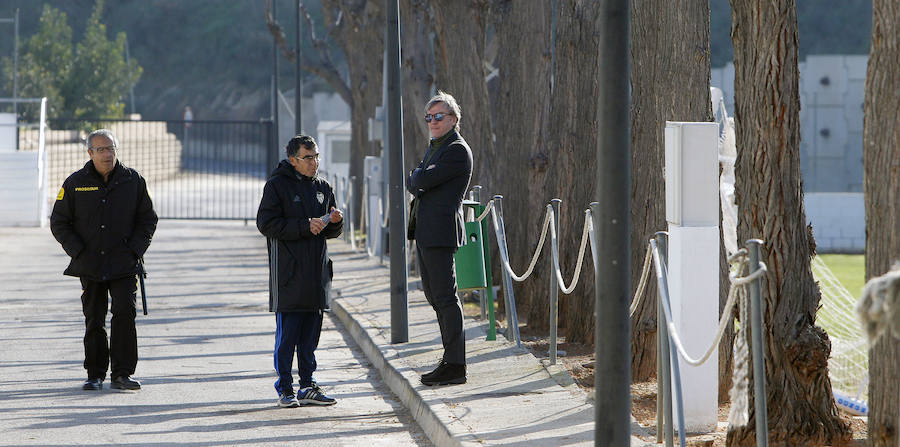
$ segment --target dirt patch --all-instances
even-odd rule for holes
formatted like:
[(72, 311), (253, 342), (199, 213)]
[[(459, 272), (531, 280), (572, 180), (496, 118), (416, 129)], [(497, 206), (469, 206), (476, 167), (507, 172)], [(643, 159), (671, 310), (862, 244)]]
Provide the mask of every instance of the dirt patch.
[[(565, 351), (565, 355), (560, 354), (557, 359), (569, 372), (580, 387), (589, 393), (593, 393), (594, 383), (594, 349), (579, 343), (567, 343), (564, 337), (559, 337), (558, 351)], [(656, 399), (657, 395), (656, 380), (631, 384), (632, 406), (632, 414), (641, 426), (647, 428), (648, 437), (636, 434), (640, 439), (652, 443), (656, 442)], [(718, 423), (716, 432), (706, 434), (688, 435), (686, 442), (687, 446), (722, 447), (726, 446), (726, 438), (730, 405), (726, 402), (718, 408)], [(549, 338), (524, 327), (520, 332), (524, 346), (537, 358), (549, 358)], [(867, 423), (865, 418), (848, 418), (852, 433), (851, 442), (841, 444), (842, 446), (863, 447), (867, 434)], [(678, 441), (676, 433), (676, 446)]]

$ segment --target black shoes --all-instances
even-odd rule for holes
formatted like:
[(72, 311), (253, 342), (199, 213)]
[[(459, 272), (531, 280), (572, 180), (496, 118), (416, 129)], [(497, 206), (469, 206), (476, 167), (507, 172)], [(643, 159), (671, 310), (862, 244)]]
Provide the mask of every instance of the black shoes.
[(138, 381), (133, 379), (128, 376), (120, 376), (112, 379), (110, 387), (114, 389), (127, 390), (137, 390), (141, 389), (141, 385)]
[(103, 380), (99, 378), (89, 378), (83, 383), (82, 390), (93, 391), (102, 390), (102, 384)]
[(466, 383), (466, 365), (452, 364), (442, 361), (434, 371), (421, 375), (421, 382), (427, 386), (441, 385), (460, 384)]

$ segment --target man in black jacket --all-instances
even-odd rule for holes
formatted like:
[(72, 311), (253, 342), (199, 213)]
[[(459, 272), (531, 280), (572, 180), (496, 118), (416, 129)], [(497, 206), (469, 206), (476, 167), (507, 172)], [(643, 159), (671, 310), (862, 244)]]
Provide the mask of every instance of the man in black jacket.
[(460, 109), (455, 99), (449, 94), (440, 91), (425, 106), (425, 117), (431, 136), (429, 147), (423, 160), (407, 177), (407, 190), (416, 197), (414, 208), (415, 228), (414, 232), (423, 286), (426, 298), (436, 312), (441, 334), (444, 353), (438, 368), (421, 376), (422, 383), (426, 385), (460, 384), (466, 382), (465, 340), (462, 307), (457, 295), (454, 260), (454, 254), (465, 242), (464, 223), (461, 204), (468, 187), (472, 172), (472, 153), (466, 142), (459, 134)]
[[(144, 180), (136, 171), (117, 162), (118, 141), (110, 130), (100, 129), (91, 133), (86, 140), (90, 159), (84, 167), (67, 178), (58, 194), (50, 219), (52, 233), (72, 259), (64, 274), (80, 278), (83, 291), (81, 296), (86, 326), (84, 339), (85, 359), (84, 364), (88, 378), (81, 387), (85, 390), (100, 390), (109, 368), (112, 388), (135, 390), (140, 389), (140, 383), (130, 377), (134, 374), (138, 358), (135, 316), (137, 263), (149, 246), (158, 221)], [(112, 301), (111, 335), (108, 341), (105, 326), (109, 296)]]
[[(316, 177), (320, 155), (313, 137), (298, 134), (290, 140), (286, 147), (287, 159), (281, 161), (266, 183), (257, 216), (257, 228), (267, 239), (269, 258), (269, 310), (276, 313), (276, 342), (274, 354), (275, 368), (279, 376), (274, 385), (279, 397), (278, 404), (283, 407), (295, 407), (301, 404), (316, 405), (333, 405), (336, 400), (325, 395), (312, 378), (316, 367), (315, 350), (318, 344), (323, 320), (323, 311), (327, 306), (327, 288), (332, 278), (332, 266), (327, 251), (326, 239), (338, 237), (342, 233), (343, 213), (335, 207), (335, 199), (332, 188), (325, 179)], [(298, 360), (299, 392), (295, 396), (292, 383), (292, 364), (295, 351)]]

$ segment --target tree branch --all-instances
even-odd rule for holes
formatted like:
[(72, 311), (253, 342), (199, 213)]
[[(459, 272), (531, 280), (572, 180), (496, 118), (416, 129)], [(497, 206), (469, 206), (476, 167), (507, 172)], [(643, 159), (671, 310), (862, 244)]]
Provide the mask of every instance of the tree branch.
[[(307, 32), (322, 62), (317, 63), (303, 54), (301, 58), (301, 68), (322, 78), (333, 88), (351, 108), (353, 104), (352, 94), (349, 87), (342, 77), (331, 59), (329, 50), (324, 40), (316, 38), (311, 17), (305, 6), (301, 2), (300, 6), (307, 23)], [(265, 14), (267, 27), (285, 58), (292, 62), (296, 62), (297, 52), (288, 45), (283, 29), (271, 14), (271, 0), (267, 0)]]

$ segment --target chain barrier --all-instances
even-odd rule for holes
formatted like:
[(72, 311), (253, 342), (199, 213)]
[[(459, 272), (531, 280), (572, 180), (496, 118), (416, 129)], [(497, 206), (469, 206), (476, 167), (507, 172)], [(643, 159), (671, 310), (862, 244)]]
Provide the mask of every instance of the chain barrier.
[(643, 264), (639, 285), (632, 300), (629, 310), (629, 316), (633, 318), (645, 291), (649, 276), (652, 254), (652, 245), (648, 242), (647, 250)]
[[(695, 359), (688, 354), (676, 330), (670, 308), (670, 303), (666, 302), (663, 308), (665, 312), (666, 324), (673, 342), (678, 352), (687, 364), (694, 366), (698, 366), (706, 362), (719, 344), (729, 321), (731, 320), (737, 289), (742, 287), (762, 276), (767, 270), (765, 263), (759, 261), (759, 269), (752, 273), (739, 278), (738, 273), (729, 273), (730, 286), (727, 300), (720, 319), (716, 335), (711, 345), (700, 359)], [(739, 262), (738, 272), (742, 272), (748, 261), (746, 260), (747, 254), (746, 249), (741, 249), (729, 258), (729, 263)], [(661, 280), (661, 272), (662, 266), (659, 261), (655, 248), (653, 248), (657, 272), (657, 278)], [(651, 247), (654, 247), (654, 242), (651, 242)]]
[(582, 268), (585, 250), (587, 243), (589, 230), (591, 225), (592, 218), (590, 209), (585, 209), (585, 219), (574, 275), (570, 285), (566, 286), (560, 269), (559, 256), (558, 240), (556, 232), (555, 218), (553, 215), (551, 205), (547, 205), (547, 209), (550, 216), (551, 244), (553, 260), (556, 275), (560, 289), (565, 294), (569, 294), (573, 292), (578, 282)]
[(485, 206), (485, 208), (481, 215), (477, 216), (475, 219), (476, 222), (482, 222), (488, 215), (493, 210), (494, 204), (493, 200), (489, 200)]
[[(552, 218), (552, 212), (548, 204), (548, 210), (543, 221), (540, 239), (538, 245), (530, 263), (526, 271), (523, 275), (516, 275), (509, 262), (508, 253), (504, 256), (501, 256), (501, 260), (504, 267), (513, 279), (518, 282), (521, 282), (528, 278), (532, 273), (546, 238), (548, 227)], [(501, 226), (498, 221), (499, 218), (493, 205), (493, 201), (491, 201), (489, 206), (481, 216), (487, 216), (487, 211), (491, 210), (493, 218), (494, 226), (497, 231), (502, 228), (505, 236), (505, 226)], [(500, 250), (502, 255), (503, 250)]]

